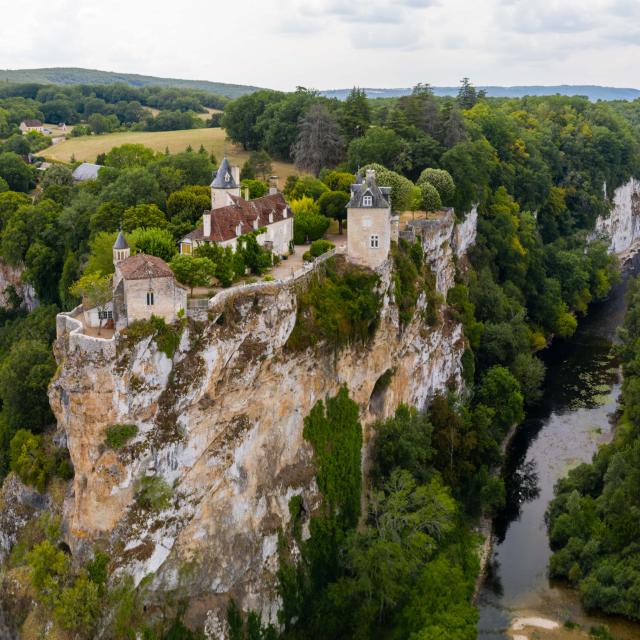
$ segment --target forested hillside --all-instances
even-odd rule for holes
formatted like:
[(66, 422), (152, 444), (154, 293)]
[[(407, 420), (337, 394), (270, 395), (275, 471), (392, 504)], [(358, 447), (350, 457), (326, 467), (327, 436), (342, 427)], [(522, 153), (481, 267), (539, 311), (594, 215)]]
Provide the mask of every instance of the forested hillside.
[(628, 288), (628, 308), (623, 326), (619, 332), (620, 343), (617, 349), (621, 359), (624, 378), (620, 403), (621, 411), (613, 443), (600, 447), (591, 464), (581, 464), (556, 486), (556, 498), (551, 504), (547, 515), (550, 540), (554, 553), (551, 559), (550, 572), (553, 577), (562, 578), (579, 588), (583, 602), (587, 608), (640, 620), (640, 550), (638, 543), (640, 532), (640, 317), (640, 280), (634, 279)]
[[(68, 135), (77, 136), (105, 133), (124, 130), (141, 131), (159, 131), (194, 128), (218, 125), (217, 114), (207, 120), (197, 114), (209, 115), (207, 109), (222, 109), (227, 101), (224, 97), (202, 91), (156, 87), (135, 88), (123, 84), (62, 86), (33, 84), (0, 84), (0, 139), (20, 134), (18, 128), (22, 120), (37, 119), (45, 123), (75, 125)], [(32, 131), (30, 141), (51, 140)]]
[[(437, 98), (427, 86), (417, 86), (409, 96), (376, 103), (355, 89), (343, 103), (303, 89), (290, 93), (261, 90), (226, 103), (222, 123), (231, 139), (253, 153), (241, 176), (254, 195), (265, 193), (270, 157), (293, 161), (309, 175), (289, 178), (284, 192), (296, 216), (296, 239), (321, 239), (332, 218), (344, 220), (349, 187), (358, 169), (374, 166), (379, 184), (391, 186), (396, 211), (432, 211), (451, 205), (460, 221), (478, 205), (478, 239), (469, 260), (462, 261), (446, 302), (438, 295), (420, 246), (402, 242), (393, 248), (394, 296), (402, 323), (412, 320), (420, 295), (435, 309), (423, 318), (427, 327), (440, 321), (439, 309), (463, 323), (468, 345), (463, 359), (466, 393), (437, 396), (424, 414), (401, 405), (393, 418), (376, 423), (371, 476), (363, 486), (360, 473), (362, 430), (357, 407), (345, 391), (316, 405), (305, 419), (304, 436), (312, 448), (323, 503), (304, 542), (301, 533), (302, 504), (290, 499), (292, 547), (281, 540), (280, 590), (284, 606), (279, 615), (284, 638), (374, 638), (472, 640), (477, 614), (469, 602), (478, 568), (473, 527), (482, 513), (491, 514), (504, 503), (504, 484), (490, 472), (501, 463), (500, 443), (539, 395), (545, 368), (536, 353), (551, 340), (571, 335), (591, 301), (604, 297), (618, 277), (618, 266), (603, 242), (586, 243), (597, 216), (607, 214), (614, 189), (640, 173), (639, 135), (621, 106), (559, 96), (516, 99), (489, 99), (465, 82), (456, 98)], [(75, 184), (66, 166), (55, 165), (40, 178), (19, 154), (5, 147), (0, 155), (0, 258), (21, 270), (43, 305), (28, 315), (15, 295), (0, 319), (0, 472), (13, 471), (40, 491), (73, 473), (64, 457), (54, 446), (46, 390), (56, 368), (50, 348), (55, 310), (72, 308), (78, 300), (73, 284), (83, 275), (107, 276), (113, 270), (111, 248), (121, 225), (134, 249), (172, 260), (178, 238), (195, 227), (210, 199), (208, 188), (214, 163), (204, 150), (168, 155), (129, 144), (106, 153), (98, 180)], [(152, 629), (144, 612), (142, 590), (136, 597), (130, 586), (108, 581), (108, 559), (101, 554), (72, 571), (46, 523), (11, 554), (10, 563), (30, 576), (34, 601), (63, 627), (77, 610), (87, 614), (72, 630), (76, 637), (90, 638), (101, 624), (108, 638), (186, 638), (195, 636), (165, 617)], [(375, 274), (329, 269), (325, 278), (312, 286), (301, 304), (316, 324), (303, 327), (302, 338), (322, 340), (337, 353), (347, 342), (374, 333), (379, 305)], [(75, 104), (112, 104), (93, 86), (91, 99), (77, 87), (7, 96), (0, 103), (12, 124), (52, 102)], [(248, 271), (263, 273), (263, 254), (247, 239), (244, 254), (212, 250), (207, 256), (223, 286)], [(274, 638), (276, 629), (261, 630), (255, 614), (244, 615), (231, 605), (228, 619), (232, 638)], [(135, 623), (127, 625), (100, 605), (115, 602)], [(292, 334), (291, 349), (308, 347), (298, 334)], [(149, 99), (160, 100), (163, 93), (149, 90)]]
[(258, 87), (206, 81), (166, 78), (136, 74), (111, 72), (91, 69), (55, 67), (51, 68), (8, 70), (0, 70), (0, 82), (25, 84), (26, 83), (71, 85), (114, 84), (123, 84), (133, 87), (163, 87), (202, 91), (232, 98), (254, 91)]

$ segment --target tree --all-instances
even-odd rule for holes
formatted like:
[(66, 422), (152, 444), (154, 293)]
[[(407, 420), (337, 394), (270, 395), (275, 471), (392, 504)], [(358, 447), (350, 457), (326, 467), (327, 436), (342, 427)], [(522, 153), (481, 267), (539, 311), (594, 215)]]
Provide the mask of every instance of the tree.
[(321, 195), (330, 190), (324, 182), (310, 175), (305, 175), (300, 177), (296, 176), (289, 176), (285, 185), (284, 194), (289, 200), (298, 200), (304, 197), (308, 197), (317, 201)]
[(193, 288), (197, 286), (208, 286), (215, 272), (215, 265), (210, 259), (203, 257), (196, 257), (182, 254), (178, 254), (172, 259), (169, 265), (174, 273), (178, 281), (189, 287), (193, 296)]
[(171, 261), (173, 257), (177, 252), (177, 248), (172, 235), (168, 230), (152, 227), (147, 228), (136, 228), (127, 238), (133, 253), (143, 253), (156, 256), (167, 262)]
[(54, 420), (48, 401), (47, 392), (49, 383), (56, 369), (56, 364), (49, 345), (41, 340), (31, 338), (15, 341), (0, 367), (0, 397), (2, 401), (3, 415), (10, 429), (17, 429), (27, 425), (34, 431), (40, 431)]
[(68, 558), (62, 550), (58, 549), (48, 540), (44, 541), (34, 546), (32, 550), (27, 553), (26, 559), (31, 571), (31, 581), (38, 594), (50, 605), (56, 600), (68, 576), (70, 570)]
[(342, 172), (333, 170), (335, 171), (329, 171), (323, 174), (322, 180), (328, 187), (332, 191), (341, 191), (350, 194), (351, 186), (354, 182), (355, 179), (353, 174), (348, 172)]
[(463, 109), (471, 109), (476, 103), (480, 99), (485, 97), (485, 93), (484, 90), (478, 92), (470, 81), (468, 77), (466, 77), (461, 80), (461, 85), (456, 100), (459, 106)]
[(495, 409), (495, 420), (502, 432), (505, 433), (512, 426), (522, 421), (524, 416), (523, 405), (523, 399), (518, 382), (507, 368), (500, 366), (493, 366), (485, 373), (477, 393), (478, 401), (489, 407)]
[(12, 439), (10, 446), (10, 469), (15, 472), (24, 483), (34, 487), (40, 492), (44, 491), (47, 480), (53, 469), (53, 458), (47, 456), (42, 446), (42, 437), (35, 435), (30, 431), (25, 429), (18, 429)]
[[(126, 208), (139, 204), (155, 204), (159, 207), (163, 207), (167, 197), (162, 191), (159, 183), (155, 176), (148, 170), (144, 168), (135, 168), (121, 171), (114, 180), (103, 189), (100, 197), (103, 202), (113, 202), (121, 204)], [(100, 171), (100, 178), (107, 177), (106, 168)]]
[(103, 275), (99, 272), (87, 274), (81, 277), (70, 289), (71, 294), (82, 299), (87, 309), (95, 308), (98, 310), (99, 320), (98, 334), (101, 334), (102, 323), (102, 319), (106, 317), (107, 305), (113, 300), (113, 291), (111, 283), (111, 279), (109, 275)]
[(371, 119), (368, 101), (365, 90), (354, 87), (342, 104), (339, 111), (338, 120), (343, 137), (349, 142), (353, 139), (362, 136), (366, 134), (371, 123)]
[(348, 147), (347, 154), (347, 161), (350, 167), (355, 170), (363, 165), (375, 163), (398, 170), (406, 168), (401, 160), (408, 150), (408, 144), (396, 133), (392, 130), (380, 127), (371, 127), (364, 136), (352, 140)]
[(34, 186), (34, 172), (32, 168), (25, 163), (19, 155), (10, 152), (0, 153), (0, 177), (6, 181), (12, 191), (27, 192)]
[(306, 244), (304, 242), (316, 240), (322, 237), (326, 231), (330, 223), (330, 219), (324, 216), (319, 213), (319, 206), (310, 198), (304, 197), (299, 200), (293, 200), (290, 204), (291, 209), (294, 214), (294, 240), (295, 244)]
[(164, 213), (154, 204), (141, 204), (125, 209), (122, 219), (122, 227), (125, 232), (130, 232), (137, 228), (151, 228), (149, 227), (163, 228), (167, 226), (167, 221)]
[(341, 191), (330, 191), (321, 195), (318, 202), (320, 213), (325, 216), (337, 220), (339, 224), (339, 234), (343, 233), (343, 221), (346, 220), (347, 214), (346, 206), (350, 199), (349, 195)]
[(56, 620), (63, 628), (76, 632), (82, 638), (95, 637), (93, 633), (99, 620), (102, 609), (102, 604), (98, 585), (85, 575), (80, 575), (75, 581), (73, 585), (63, 588), (54, 606), (54, 615)]
[(260, 180), (250, 179), (242, 179), (241, 182), (241, 192), (244, 193), (245, 189), (249, 189), (249, 198), (252, 199), (259, 198), (267, 194), (269, 189), (268, 185), (264, 182)]
[(259, 177), (263, 180), (267, 179), (273, 171), (271, 158), (267, 152), (263, 150), (253, 151), (245, 162), (242, 168), (242, 179), (254, 179)]
[(455, 193), (455, 185), (451, 176), (446, 170), (427, 168), (421, 172), (420, 176), (417, 181), (417, 185), (420, 186), (426, 182), (431, 184), (437, 191), (443, 205), (448, 206), (452, 206)]
[(201, 218), (204, 211), (210, 209), (211, 205), (211, 193), (209, 187), (197, 186), (188, 186), (170, 194), (167, 200), (167, 215), (172, 222), (178, 221), (187, 221), (195, 225)]
[(31, 200), (26, 194), (18, 193), (14, 191), (7, 191), (0, 194), (0, 229), (3, 229), (9, 219), (21, 206), (30, 204)]
[(321, 104), (313, 104), (300, 123), (298, 139), (292, 150), (295, 166), (303, 171), (308, 171), (317, 176), (322, 168), (336, 165), (342, 159), (344, 148), (344, 143), (340, 135), (336, 121), (325, 106)]
[(421, 198), (422, 208), (427, 212), (439, 210), (442, 206), (440, 195), (434, 186), (429, 182), (424, 181), (419, 186), (421, 194)]
[(141, 144), (124, 144), (113, 148), (105, 155), (104, 165), (118, 169), (128, 169), (145, 167), (156, 159), (157, 155), (155, 151)]
[(105, 274), (110, 274), (114, 272), (113, 255), (113, 249), (117, 236), (117, 232), (100, 232), (93, 237), (89, 244), (90, 254), (83, 272), (86, 274), (96, 273)]

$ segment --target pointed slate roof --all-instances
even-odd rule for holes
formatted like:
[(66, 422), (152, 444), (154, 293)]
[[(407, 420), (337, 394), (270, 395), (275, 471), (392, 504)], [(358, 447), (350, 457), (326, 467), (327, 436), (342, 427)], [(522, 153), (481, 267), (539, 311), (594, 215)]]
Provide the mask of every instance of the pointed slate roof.
[(120, 231), (115, 242), (112, 249), (119, 250), (130, 248), (126, 240), (122, 231)]
[[(390, 207), (390, 187), (379, 187), (376, 182), (375, 177), (375, 171), (369, 168), (366, 172), (366, 177), (362, 180), (351, 185), (351, 198), (347, 206), (350, 208), (376, 208), (385, 209)], [(372, 198), (372, 205), (367, 207), (363, 207), (363, 197), (369, 194)]]
[(239, 187), (235, 182), (233, 176), (227, 157), (225, 156), (222, 161), (210, 186), (215, 188), (232, 189)]

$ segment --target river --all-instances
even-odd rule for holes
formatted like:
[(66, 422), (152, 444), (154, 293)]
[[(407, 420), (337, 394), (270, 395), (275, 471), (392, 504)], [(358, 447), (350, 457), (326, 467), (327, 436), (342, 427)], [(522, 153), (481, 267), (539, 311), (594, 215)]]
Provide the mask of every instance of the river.
[[(563, 585), (552, 584), (547, 577), (547, 565), (551, 553), (544, 518), (545, 511), (553, 495), (553, 485), (578, 463), (590, 461), (599, 444), (611, 440), (613, 427), (611, 419), (620, 390), (618, 364), (610, 353), (617, 327), (622, 323), (625, 309), (624, 296), (626, 286), (623, 282), (613, 290), (607, 300), (591, 307), (588, 315), (570, 340), (557, 340), (542, 356), (547, 366), (544, 396), (517, 431), (508, 448), (504, 470), (507, 487), (507, 505), (494, 524), (494, 548), (492, 560), (478, 600), (480, 619), (478, 627), (480, 640), (502, 640), (510, 637), (507, 632), (514, 618), (536, 616), (553, 619), (561, 623), (571, 619), (586, 628), (606, 623), (615, 637), (624, 640), (640, 639), (640, 626), (621, 620), (589, 615), (581, 608), (577, 592)], [(574, 638), (576, 633), (561, 629), (547, 636), (539, 630), (525, 637)]]

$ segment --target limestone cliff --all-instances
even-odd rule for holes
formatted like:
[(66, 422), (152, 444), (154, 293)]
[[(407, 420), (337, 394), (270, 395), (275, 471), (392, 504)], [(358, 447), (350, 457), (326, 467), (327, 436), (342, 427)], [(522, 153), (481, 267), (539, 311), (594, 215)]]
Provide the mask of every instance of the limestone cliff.
[(596, 222), (596, 235), (605, 237), (609, 240), (611, 251), (621, 256), (623, 260), (640, 250), (640, 181), (632, 178), (624, 185), (615, 190), (613, 197), (613, 204), (610, 214), (606, 217), (599, 217)]
[(4, 260), (0, 259), (0, 306), (7, 306), (8, 300), (5, 291), (9, 286), (13, 286), (23, 302), (23, 305), (30, 311), (34, 309), (38, 304), (35, 292), (31, 285), (23, 281), (22, 274), (22, 269), (9, 266)]
[[(444, 304), (436, 327), (424, 322), (425, 295), (421, 296), (411, 324), (401, 329), (394, 299), (392, 269), (388, 262), (379, 270), (382, 301), (379, 326), (369, 344), (348, 346), (337, 353), (324, 347), (291, 353), (285, 345), (296, 322), (297, 297), (304, 281), (268, 283), (225, 292), (203, 323), (190, 321), (182, 331), (179, 346), (170, 359), (151, 337), (100, 340), (68, 331), (66, 316), (62, 317), (55, 351), (61, 367), (50, 389), (51, 403), (60, 427), (64, 428), (75, 473), (73, 496), (65, 504), (66, 540), (78, 558), (97, 541), (108, 546), (118, 571), (133, 574), (137, 581), (152, 573), (151, 592), (158, 594), (177, 588), (190, 599), (188, 622), (215, 624), (231, 595), (243, 609), (260, 611), (263, 620), (275, 622), (279, 603), (277, 594), (278, 532), (289, 520), (288, 501), (294, 494), (302, 495), (307, 515), (320, 505), (311, 448), (302, 436), (303, 420), (317, 401), (336, 394), (342, 384), (359, 405), (366, 444), (373, 420), (391, 415), (401, 401), (421, 408), (436, 391), (461, 386), (461, 358), (465, 345), (461, 325), (451, 320)], [(469, 244), (475, 219), (462, 234), (449, 219), (436, 234), (437, 245), (424, 246), (444, 295), (453, 281), (453, 254)], [(134, 499), (140, 477), (160, 476), (173, 487), (171, 507), (157, 514), (144, 511)], [(132, 423), (139, 427), (138, 435), (121, 450), (105, 447), (105, 429), (114, 423)], [(386, 372), (393, 372), (387, 386), (375, 384)]]

